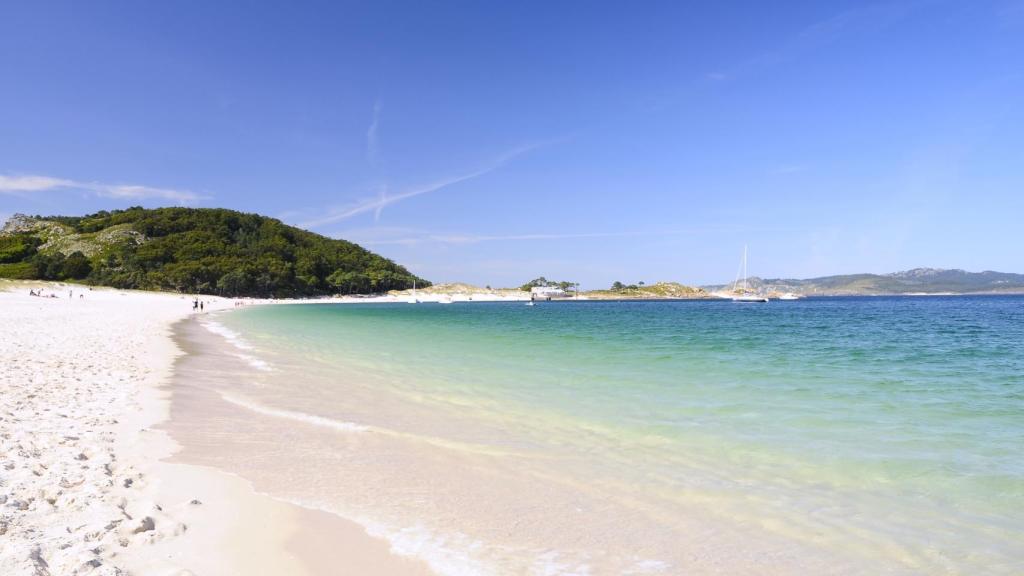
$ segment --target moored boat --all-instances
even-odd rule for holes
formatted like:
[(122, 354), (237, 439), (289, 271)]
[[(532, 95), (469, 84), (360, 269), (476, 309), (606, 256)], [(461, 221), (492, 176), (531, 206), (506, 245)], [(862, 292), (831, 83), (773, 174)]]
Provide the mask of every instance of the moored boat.
[(742, 272), (742, 287), (739, 286), (739, 277), (734, 283), (732, 301), (743, 303), (766, 303), (770, 301), (767, 297), (760, 295), (749, 289), (747, 279), (747, 246), (745, 245), (741, 266)]

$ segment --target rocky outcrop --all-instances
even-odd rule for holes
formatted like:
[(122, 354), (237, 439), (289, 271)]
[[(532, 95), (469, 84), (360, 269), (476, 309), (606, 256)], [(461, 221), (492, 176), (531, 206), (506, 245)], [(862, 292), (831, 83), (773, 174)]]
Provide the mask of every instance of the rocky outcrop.
[(15, 214), (9, 218), (0, 232), (0, 236), (29, 233), (41, 238), (42, 242), (38, 249), (41, 253), (61, 253), (66, 256), (79, 251), (89, 258), (107, 247), (128, 242), (138, 245), (143, 243), (147, 240), (146, 236), (132, 229), (130, 224), (112, 226), (95, 233), (77, 233), (70, 227), (55, 221), (41, 219), (22, 214)]

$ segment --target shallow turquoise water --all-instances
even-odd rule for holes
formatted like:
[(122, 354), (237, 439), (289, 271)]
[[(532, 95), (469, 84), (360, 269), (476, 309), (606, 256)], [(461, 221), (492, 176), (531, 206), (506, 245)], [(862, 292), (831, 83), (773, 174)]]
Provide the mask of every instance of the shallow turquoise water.
[[(518, 470), (565, 486), (585, 483), (620, 505), (652, 519), (647, 536), (678, 528), (673, 517), (705, 513), (721, 526), (703, 537), (755, 528), (773, 538), (764, 549), (798, 547), (836, 558), (839, 573), (867, 572), (869, 566), (909, 573), (1014, 573), (1024, 559), (1024, 297), (840, 298), (751, 305), (720, 301), (666, 302), (565, 302), (527, 307), (517, 303), (267, 306), (224, 315), (217, 320), (241, 334), (276, 370), (262, 376), (261, 401), (326, 417), (476, 449), (483, 455), (506, 450)], [(355, 381), (363, 382), (358, 398), (380, 391), (383, 403), (353, 402)], [(664, 573), (674, 573), (681, 560), (661, 558), (656, 548), (651, 553)], [(397, 399), (408, 406), (396, 412), (385, 406)]]

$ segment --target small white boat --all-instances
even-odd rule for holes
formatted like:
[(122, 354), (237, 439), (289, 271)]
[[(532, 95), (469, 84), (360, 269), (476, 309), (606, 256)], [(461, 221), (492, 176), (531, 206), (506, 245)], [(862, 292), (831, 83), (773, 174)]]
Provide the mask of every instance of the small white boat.
[(738, 295), (731, 298), (735, 302), (748, 303), (766, 303), (770, 300), (766, 297), (754, 295)]
[(417, 297), (416, 286), (415, 279), (413, 282), (413, 291), (411, 300), (406, 301), (409, 304), (416, 304), (420, 303), (420, 302)]
[(742, 288), (739, 287), (739, 273), (733, 287), (733, 291), (732, 301), (742, 303), (766, 303), (770, 301), (767, 297), (756, 294), (749, 289), (747, 283), (747, 246), (745, 245), (741, 266), (742, 274)]
[(535, 302), (532, 300), (529, 301), (525, 303), (526, 306), (535, 306)]
[(784, 293), (778, 296), (778, 300), (797, 300), (801, 298), (801, 296), (793, 293)]

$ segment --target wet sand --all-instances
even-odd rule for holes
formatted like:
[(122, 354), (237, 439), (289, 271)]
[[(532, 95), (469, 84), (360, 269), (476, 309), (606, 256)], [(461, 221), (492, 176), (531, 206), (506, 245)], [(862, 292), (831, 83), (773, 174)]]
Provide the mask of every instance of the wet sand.
[[(171, 339), (171, 324), (193, 315), (190, 296), (104, 289), (54, 283), (0, 282), (0, 489), (0, 573), (11, 576), (49, 574), (414, 574), (428, 573), (422, 565), (390, 553), (387, 541), (369, 536), (362, 527), (333, 515), (289, 504), (255, 492), (247, 480), (212, 468), (185, 464), (175, 455), (180, 447), (158, 424), (168, 417), (171, 394), (168, 384), (175, 360), (183, 354)], [(233, 301), (203, 295), (206, 312), (233, 308)], [(43, 298), (29, 295), (29, 289), (54, 295)]]

